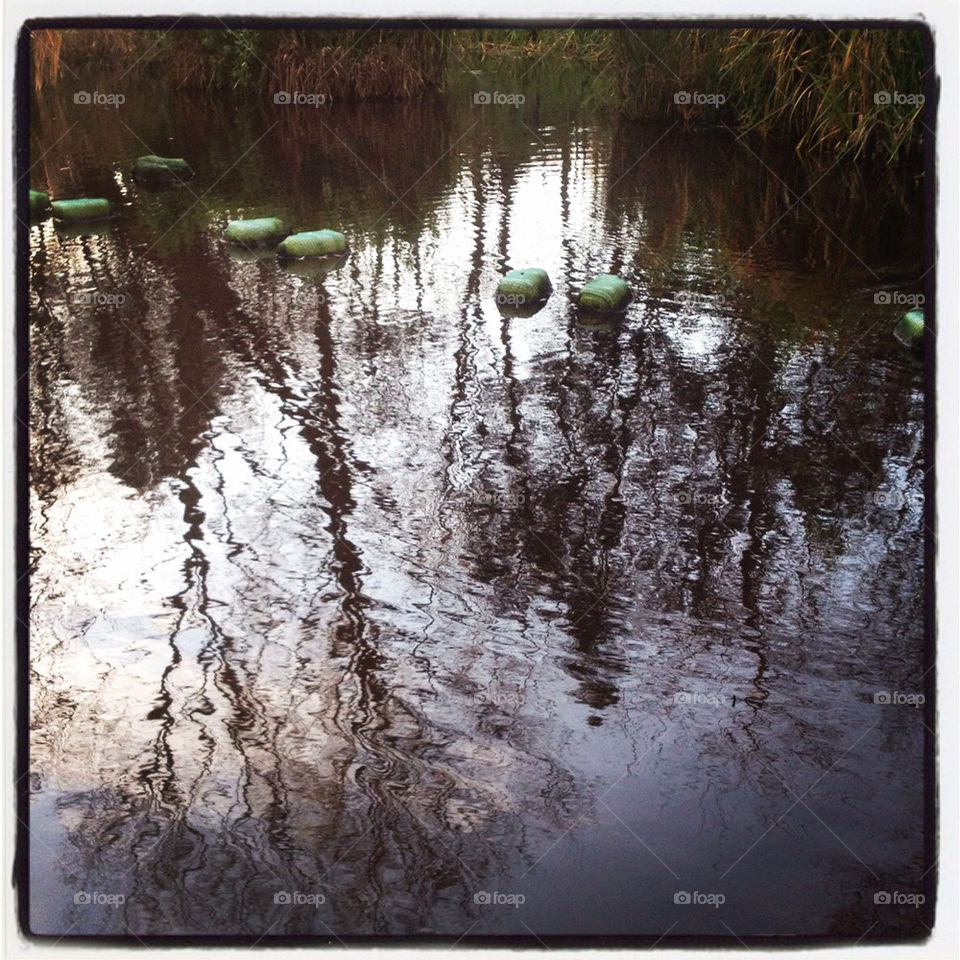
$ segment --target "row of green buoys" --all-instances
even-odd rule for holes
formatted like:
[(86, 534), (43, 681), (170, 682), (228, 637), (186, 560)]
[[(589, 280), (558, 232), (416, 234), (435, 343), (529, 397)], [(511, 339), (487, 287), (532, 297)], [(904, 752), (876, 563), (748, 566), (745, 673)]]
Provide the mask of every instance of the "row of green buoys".
[[(281, 259), (293, 262), (321, 258), (327, 262), (327, 268), (334, 261), (345, 257), (349, 253), (345, 236), (338, 231), (323, 229), (292, 234), (283, 220), (273, 217), (229, 221), (223, 238), (235, 248), (259, 255), (264, 248), (277, 247), (277, 254)], [(29, 189), (29, 207), (31, 216), (53, 215), (59, 223), (76, 225), (106, 219), (113, 215), (109, 200), (101, 198), (84, 198), (69, 200), (51, 200), (48, 192)], [(162, 187), (185, 182), (194, 176), (194, 172), (185, 159), (150, 155), (137, 157), (132, 172), (135, 181), (151, 186)]]
[[(510, 271), (501, 278), (496, 291), (496, 302), (502, 313), (509, 315), (531, 315), (540, 309), (552, 293), (553, 288), (546, 270), (534, 267), (527, 267)], [(603, 315), (615, 315), (623, 312), (630, 302), (631, 294), (628, 286), (620, 277), (610, 274), (601, 274), (588, 281), (579, 291), (578, 304), (584, 312)]]
[[(104, 198), (83, 198), (60, 200), (51, 200), (49, 193), (31, 188), (29, 192), (29, 209), (31, 216), (40, 217), (51, 215), (59, 222), (65, 224), (81, 224), (109, 219), (114, 214), (110, 202)], [(157, 186), (163, 186), (187, 181), (195, 174), (183, 158), (169, 158), (152, 155), (146, 155), (138, 158), (133, 167), (133, 178), (139, 182)]]
[(291, 233), (285, 221), (275, 217), (229, 221), (224, 231), (223, 239), (236, 250), (252, 254), (252, 259), (259, 259), (262, 252), (270, 253), (275, 246), (277, 257), (291, 267), (293, 272), (306, 276), (327, 273), (343, 264), (349, 252), (346, 237), (336, 230), (322, 229)]
[(66, 200), (52, 200), (47, 192), (29, 189), (29, 207), (31, 216), (45, 217), (52, 214), (55, 219), (64, 223), (74, 223), (101, 220), (111, 217), (112, 209), (109, 201), (103, 198), (86, 198)]
[[(276, 247), (277, 256), (282, 260), (303, 265), (311, 261), (323, 261), (336, 267), (349, 252), (345, 236), (338, 231), (323, 229), (292, 233), (283, 220), (273, 217), (229, 221), (224, 232), (224, 240), (236, 248), (258, 254), (265, 248)], [(515, 315), (532, 315), (542, 307), (554, 290), (546, 270), (535, 267), (513, 269), (502, 277), (497, 287), (496, 300), (502, 313)], [(107, 219), (113, 215), (110, 202), (103, 198), (87, 198), (52, 200), (47, 192), (30, 188), (29, 193), (30, 216), (51, 215), (62, 224), (77, 225)], [(615, 315), (624, 311), (631, 299), (630, 288), (619, 276), (602, 273), (588, 281), (579, 291), (578, 304), (583, 311), (603, 315)], [(147, 185), (162, 186), (185, 182), (195, 175), (185, 159), (146, 155), (138, 158), (133, 168), (134, 179)], [(923, 344), (924, 312), (921, 307), (906, 311), (898, 320), (893, 331), (898, 340), (915, 348)]]

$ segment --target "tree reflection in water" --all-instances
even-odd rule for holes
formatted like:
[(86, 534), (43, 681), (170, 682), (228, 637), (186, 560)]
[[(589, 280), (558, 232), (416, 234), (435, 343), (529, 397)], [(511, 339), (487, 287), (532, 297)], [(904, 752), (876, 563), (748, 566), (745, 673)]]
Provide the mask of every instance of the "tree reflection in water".
[[(920, 372), (887, 336), (885, 315), (862, 290), (882, 279), (916, 284), (920, 235), (896, 195), (826, 183), (807, 200), (842, 231), (846, 253), (816, 217), (783, 218), (793, 200), (776, 173), (720, 134), (632, 131), (573, 121), (555, 91), (540, 100), (530, 133), (491, 110), (479, 117), (453, 96), (396, 108), (342, 108), (310, 128), (284, 121), (198, 204), (187, 194), (146, 194), (101, 160), (140, 149), (101, 116), (72, 130), (68, 113), (38, 116), (35, 150), (61, 132), (66, 170), (46, 169), (53, 193), (82, 189), (130, 201), (109, 233), (59, 238), (47, 222), (31, 228), (32, 752), (32, 917), (37, 932), (319, 934), (630, 932), (658, 936), (671, 925), (677, 884), (729, 892), (723, 915), (677, 914), (677, 933), (820, 933), (859, 937), (917, 932), (921, 914), (875, 908), (873, 889), (920, 889), (923, 874), (922, 711), (877, 706), (877, 691), (922, 691), (922, 386)], [(227, 217), (271, 210), (299, 224), (343, 225), (354, 251), (339, 273), (309, 278), (229, 256), (217, 239)], [(203, 172), (228, 168), (238, 133), (254, 143), (270, 119), (185, 99), (167, 121), (132, 96), (124, 123), (148, 144), (204, 126), (192, 163)], [(567, 291), (609, 269), (629, 279), (636, 298), (622, 323), (591, 328), (578, 318)], [(490, 295), (502, 270), (531, 262), (547, 268), (557, 291), (533, 318), (501, 318)], [(526, 892), (526, 911), (490, 909), (474, 897), (489, 890)], [(122, 892), (125, 903), (109, 909), (73, 902), (76, 891)], [(76, 301), (80, 292), (123, 293), (122, 303), (92, 308)], [(894, 251), (872, 227), (877, 209), (903, 240)], [(804, 890), (792, 907), (770, 894), (780, 882)], [(282, 892), (324, 896), (322, 904), (276, 902)], [(805, 171), (777, 166), (797, 193)], [(599, 883), (608, 903), (591, 904), (585, 886)]]

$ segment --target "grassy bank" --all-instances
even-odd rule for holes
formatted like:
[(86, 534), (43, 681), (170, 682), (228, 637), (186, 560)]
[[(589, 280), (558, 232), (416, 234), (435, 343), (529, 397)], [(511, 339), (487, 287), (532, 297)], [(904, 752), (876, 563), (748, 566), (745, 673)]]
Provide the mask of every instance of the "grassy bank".
[(628, 120), (714, 126), (723, 122), (755, 136), (788, 141), (799, 153), (874, 157), (888, 161), (917, 152), (922, 142), (923, 84), (923, 35), (919, 30), (699, 29), (538, 30), (487, 30), (455, 31), (455, 50), (459, 56), (499, 60), (521, 58), (557, 63), (576, 58), (596, 71), (595, 94)]
[(167, 84), (169, 89), (214, 89), (296, 91), (338, 99), (401, 99), (441, 88), (446, 64), (446, 47), (439, 35), (426, 30), (398, 29), (342, 30), (259, 30), (222, 28), (197, 30), (44, 30), (33, 33), (31, 46), (34, 85), (38, 89), (69, 79), (71, 72), (101, 63), (105, 70), (116, 64), (119, 73), (135, 65), (136, 75)]
[(401, 99), (441, 89), (449, 66), (509, 60), (560, 70), (572, 61), (588, 68), (593, 77), (588, 101), (633, 121), (732, 126), (757, 138), (785, 139), (799, 154), (846, 155), (890, 161), (919, 152), (924, 128), (922, 95), (923, 35), (919, 30), (739, 29), (468, 29), (439, 32), (431, 29), (309, 30), (223, 30), (37, 30), (32, 43), (34, 83), (38, 89), (66, 78), (75, 66), (136, 64), (137, 75), (168, 83), (171, 88), (295, 90), (340, 99)]
[[(615, 42), (623, 79), (622, 96), (627, 112), (641, 119), (666, 118), (674, 107), (674, 95), (678, 89), (723, 96), (722, 104), (687, 104), (684, 121), (730, 122), (761, 137), (788, 138), (798, 152), (874, 156), (888, 160), (917, 151), (922, 141), (922, 82), (923, 60), (922, 34), (915, 30), (695, 30), (617, 33)], [(898, 95), (904, 103), (890, 102)]]

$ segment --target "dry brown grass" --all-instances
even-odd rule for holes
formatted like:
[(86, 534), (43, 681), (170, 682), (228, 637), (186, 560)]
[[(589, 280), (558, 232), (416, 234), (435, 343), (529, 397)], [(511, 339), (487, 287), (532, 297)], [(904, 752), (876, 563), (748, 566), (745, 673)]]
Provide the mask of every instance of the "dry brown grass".
[(37, 30), (30, 36), (34, 87), (54, 86), (73, 70), (96, 66), (106, 72), (115, 67), (120, 72), (135, 66), (139, 74), (158, 78), (172, 88), (254, 88), (321, 93), (333, 99), (403, 99), (441, 86), (447, 50), (437, 34), (426, 30), (195, 30), (70, 30)]
[(60, 52), (62, 41), (62, 31), (47, 29), (33, 31), (31, 37), (31, 60), (33, 84), (36, 90), (40, 90), (45, 85), (51, 85), (56, 83), (60, 68)]

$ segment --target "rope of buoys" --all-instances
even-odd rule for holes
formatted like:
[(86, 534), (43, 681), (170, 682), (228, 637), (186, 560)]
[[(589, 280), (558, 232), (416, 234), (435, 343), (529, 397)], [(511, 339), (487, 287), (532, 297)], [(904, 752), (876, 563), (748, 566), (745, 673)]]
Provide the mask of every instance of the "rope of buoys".
[[(306, 276), (319, 276), (337, 269), (346, 261), (349, 251), (345, 234), (330, 228), (292, 233), (282, 219), (274, 217), (228, 221), (222, 237), (235, 250), (237, 260), (260, 259), (266, 249), (276, 247), (276, 255), (291, 271)], [(509, 270), (500, 280), (496, 289), (496, 303), (502, 314), (510, 316), (531, 316), (540, 310), (554, 291), (548, 273), (538, 266)], [(113, 215), (111, 202), (104, 198), (51, 199), (48, 192), (29, 188), (29, 210), (31, 217), (52, 215), (62, 228), (107, 220)], [(625, 311), (631, 299), (631, 291), (624, 279), (612, 274), (599, 274), (580, 287), (577, 299), (580, 310), (587, 314), (613, 315)], [(195, 174), (185, 159), (145, 155), (137, 158), (133, 168), (133, 179), (149, 185), (166, 185), (191, 179)], [(893, 328), (894, 337), (915, 349), (922, 345), (924, 333), (924, 310), (915, 307), (900, 316)]]

